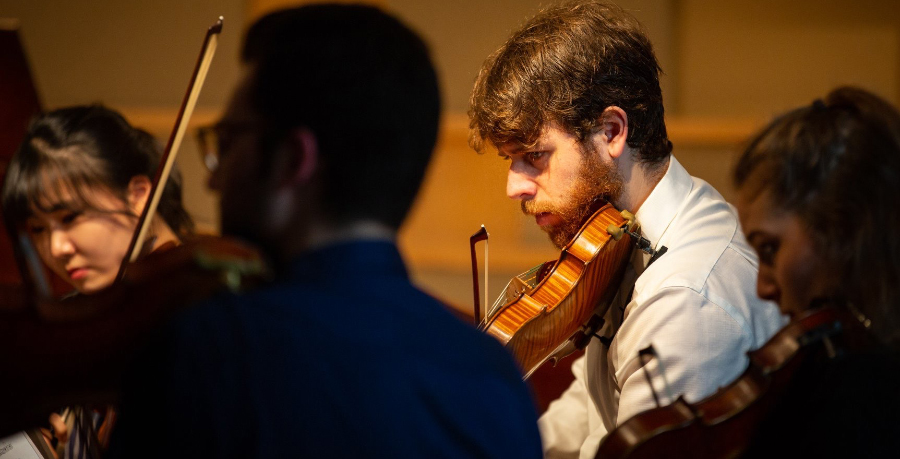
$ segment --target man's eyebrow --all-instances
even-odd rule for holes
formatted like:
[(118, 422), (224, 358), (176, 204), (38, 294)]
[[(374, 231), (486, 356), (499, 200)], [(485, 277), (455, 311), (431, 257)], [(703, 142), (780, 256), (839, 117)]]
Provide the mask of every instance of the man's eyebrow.
[(498, 155), (502, 157), (512, 155), (521, 154), (528, 150), (524, 145), (519, 144), (514, 146), (499, 148), (497, 148)]

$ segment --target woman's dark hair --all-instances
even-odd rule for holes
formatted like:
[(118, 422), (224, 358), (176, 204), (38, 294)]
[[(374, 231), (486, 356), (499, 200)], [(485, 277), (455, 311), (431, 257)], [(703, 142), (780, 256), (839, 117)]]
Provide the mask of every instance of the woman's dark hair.
[(753, 139), (737, 163), (734, 176), (736, 186), (746, 192), (756, 194), (767, 191), (783, 210), (796, 214), (806, 226), (816, 248), (839, 279), (839, 294), (871, 320), (873, 332), (885, 343), (896, 347), (900, 342), (900, 257), (900, 214), (897, 203), (900, 196), (900, 113), (891, 105), (873, 94), (860, 89), (845, 87), (832, 91), (824, 100), (790, 112), (776, 119)]
[(496, 146), (512, 142), (528, 146), (537, 141), (543, 127), (552, 121), (584, 142), (596, 129), (606, 108), (617, 105), (628, 115), (628, 145), (636, 150), (636, 159), (644, 164), (655, 165), (666, 159), (673, 148), (666, 132), (662, 94), (659, 83), (660, 69), (650, 43), (637, 20), (615, 5), (582, 0), (553, 6), (541, 12), (518, 31), (497, 51), (486, 60), (477, 77), (470, 101), (470, 145), (480, 152), (486, 140)]
[[(87, 190), (98, 187), (106, 188), (125, 202), (128, 185), (133, 177), (141, 175), (153, 178), (161, 156), (161, 148), (157, 141), (147, 132), (133, 127), (117, 112), (98, 105), (65, 107), (42, 115), (31, 123), (25, 138), (9, 164), (2, 189), (2, 203), (7, 223), (19, 226), (30, 216), (35, 208), (45, 211), (58, 202), (64, 193), (69, 193), (88, 208), (99, 210)], [(158, 212), (177, 235), (185, 235), (193, 232), (193, 222), (182, 204), (181, 176), (174, 168), (158, 205)]]

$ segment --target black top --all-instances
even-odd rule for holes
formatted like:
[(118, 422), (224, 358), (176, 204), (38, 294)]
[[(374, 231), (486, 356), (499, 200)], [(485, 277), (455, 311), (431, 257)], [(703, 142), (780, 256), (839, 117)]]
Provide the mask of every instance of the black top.
[(811, 355), (807, 356), (791, 380), (783, 396), (779, 397), (773, 410), (759, 428), (747, 457), (806, 457), (865, 458), (898, 457), (900, 453), (900, 355), (872, 344), (866, 349), (849, 349), (837, 346), (832, 354), (824, 345), (818, 344)]
[(396, 246), (385, 242), (356, 242), (326, 248), (300, 257), (285, 280), (243, 295), (224, 294), (179, 316), (130, 380), (112, 445), (114, 455), (125, 457), (502, 457), (540, 457), (541, 450), (534, 405), (511, 356), (498, 342), (457, 319), (441, 303), (411, 285)]

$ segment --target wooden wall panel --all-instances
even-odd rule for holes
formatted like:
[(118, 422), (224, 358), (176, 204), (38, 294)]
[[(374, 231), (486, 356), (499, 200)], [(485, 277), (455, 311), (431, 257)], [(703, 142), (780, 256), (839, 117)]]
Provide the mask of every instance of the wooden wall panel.
[[(819, 96), (836, 84), (853, 83), (866, 86), (897, 102), (900, 94), (900, 30), (894, 0), (820, 0), (733, 2), (706, 0), (620, 0), (644, 23), (666, 73), (662, 80), (670, 134), (680, 161), (693, 173), (709, 181), (729, 198), (731, 165), (744, 140), (775, 113)], [(221, 44), (195, 116), (194, 126), (217, 120), (239, 75), (238, 48), (246, 26), (265, 11), (303, 3), (295, 0), (220, 0), (129, 2), (110, 0), (80, 0), (76, 2), (36, 2), (29, 0), (5, 0), (0, 7), (0, 15), (21, 18), (22, 36), (40, 92), (47, 107), (100, 101), (123, 111), (134, 122), (163, 138), (167, 137), (203, 32), (211, 16), (227, 16)], [(555, 255), (545, 237), (505, 194), (505, 163), (490, 153), (479, 155), (468, 149), (465, 111), (472, 82), (483, 59), (504, 41), (510, 32), (547, 2), (536, 0), (499, 1), (380, 0), (373, 2), (393, 12), (427, 38), (440, 72), (446, 110), (439, 146), (420, 198), (401, 235), (401, 246), (411, 262), (411, 273), (429, 289), (466, 306), (471, 301), (467, 238), (484, 222), (491, 233), (492, 292), (504, 278)], [(185, 139), (179, 163), (186, 177), (186, 204), (204, 228), (215, 229), (217, 209), (216, 197), (205, 189), (206, 177), (192, 136)]]
[[(244, 0), (247, 21), (247, 25), (251, 24), (255, 20), (267, 13), (280, 9), (314, 3), (322, 3), (322, 1), (312, 0)], [(385, 7), (385, 0), (330, 0), (329, 3), (357, 3), (370, 4)]]

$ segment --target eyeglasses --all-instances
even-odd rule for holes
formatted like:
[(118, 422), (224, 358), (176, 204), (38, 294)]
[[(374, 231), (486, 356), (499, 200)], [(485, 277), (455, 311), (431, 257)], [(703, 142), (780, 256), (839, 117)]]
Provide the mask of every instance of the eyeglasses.
[(207, 169), (211, 172), (215, 171), (218, 167), (222, 159), (224, 154), (228, 152), (238, 134), (255, 130), (259, 124), (250, 122), (238, 123), (239, 122), (228, 123), (220, 122), (216, 124), (197, 128), (196, 133), (201, 159)]
[(213, 172), (218, 168), (219, 163), (220, 141), (220, 130), (219, 125), (198, 127), (196, 131), (196, 136), (199, 148), (201, 159), (208, 171)]

